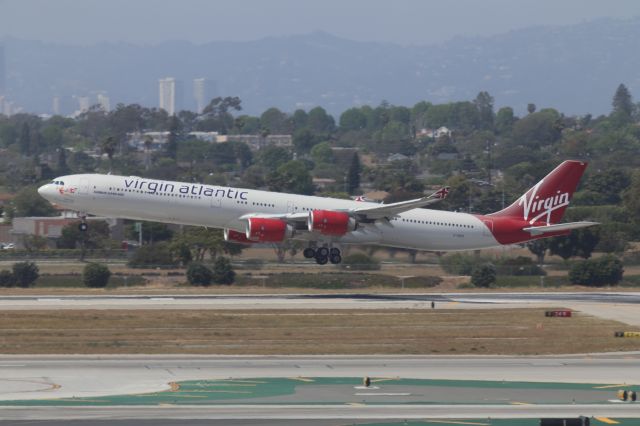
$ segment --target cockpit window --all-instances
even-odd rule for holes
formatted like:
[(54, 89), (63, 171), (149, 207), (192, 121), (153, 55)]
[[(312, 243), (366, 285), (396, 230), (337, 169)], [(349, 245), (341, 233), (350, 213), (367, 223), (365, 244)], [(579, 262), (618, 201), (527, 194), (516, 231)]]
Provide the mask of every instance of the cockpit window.
[(64, 182), (62, 181), (58, 181), (59, 185), (63, 185), (64, 187)]

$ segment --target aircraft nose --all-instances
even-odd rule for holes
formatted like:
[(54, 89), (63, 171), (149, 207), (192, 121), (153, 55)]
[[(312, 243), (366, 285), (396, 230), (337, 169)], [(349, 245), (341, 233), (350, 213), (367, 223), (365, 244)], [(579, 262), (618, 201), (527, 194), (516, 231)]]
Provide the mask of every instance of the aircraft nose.
[(48, 190), (49, 184), (45, 184), (45, 185), (40, 186), (37, 191), (40, 196), (45, 197), (48, 193), (47, 188)]

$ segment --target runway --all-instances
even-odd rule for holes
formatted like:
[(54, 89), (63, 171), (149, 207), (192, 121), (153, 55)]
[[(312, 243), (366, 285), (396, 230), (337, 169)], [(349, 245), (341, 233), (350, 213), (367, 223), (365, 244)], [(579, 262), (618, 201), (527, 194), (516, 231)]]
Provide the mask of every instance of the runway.
[(236, 310), (251, 309), (431, 309), (432, 301), (437, 308), (454, 309), (518, 308), (527, 307), (560, 307), (572, 309), (603, 318), (620, 321), (629, 325), (640, 327), (640, 292), (558, 292), (500, 293), (487, 292), (483, 293), (427, 293), (351, 294), (288, 294), (218, 295), (207, 294), (197, 295), (172, 294), (158, 295), (103, 295), (51, 296), (46, 294), (29, 296), (0, 296), (0, 310), (91, 309), (214, 309), (219, 310), (232, 309)]
[[(391, 357), (363, 356), (321, 357), (279, 357), (143, 356), (0, 356), (0, 399), (5, 406), (0, 409), (0, 420), (35, 419), (125, 419), (129, 418), (196, 419), (367, 419), (472, 418), (522, 418), (526, 417), (592, 415), (607, 417), (640, 417), (640, 404), (537, 404), (524, 402), (520, 405), (498, 404), (397, 404), (396, 394), (390, 392), (386, 403), (363, 404), (354, 399), (354, 404), (295, 404), (261, 403), (202, 405), (158, 404), (150, 406), (57, 407), (54, 398), (89, 398), (88, 404), (105, 395), (132, 395), (170, 390), (169, 383), (190, 380), (269, 377), (395, 377), (437, 379), (589, 383), (601, 383), (604, 390), (614, 396), (616, 387), (640, 383), (640, 353), (562, 357), (435, 357), (401, 356)], [(23, 406), (17, 407), (7, 401), (49, 400), (46, 407)], [(353, 391), (354, 398), (362, 398), (363, 391)]]

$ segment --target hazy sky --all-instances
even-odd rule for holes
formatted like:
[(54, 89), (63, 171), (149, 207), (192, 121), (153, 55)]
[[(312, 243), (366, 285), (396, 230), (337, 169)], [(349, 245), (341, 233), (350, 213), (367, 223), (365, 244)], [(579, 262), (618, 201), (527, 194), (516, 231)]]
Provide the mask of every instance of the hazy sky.
[(0, 38), (5, 36), (68, 43), (86, 44), (98, 41), (127, 41), (137, 43), (154, 43), (167, 40), (187, 40), (199, 43), (217, 40), (252, 40), (265, 37), (305, 33), (320, 29), (348, 39), (367, 41), (382, 41), (406, 44), (427, 44), (440, 42), (458, 35), (490, 35), (535, 25), (564, 25), (606, 17), (624, 18), (640, 16), (640, 0), (347, 0), (51, 0), (0, 0)]

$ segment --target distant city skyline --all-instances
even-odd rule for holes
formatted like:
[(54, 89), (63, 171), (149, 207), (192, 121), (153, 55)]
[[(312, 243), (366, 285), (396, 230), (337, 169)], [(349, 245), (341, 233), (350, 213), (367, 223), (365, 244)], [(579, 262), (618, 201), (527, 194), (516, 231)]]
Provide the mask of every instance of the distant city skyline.
[(325, 0), (321, 2), (308, 2), (296, 0), (185, 0), (181, 2), (166, 0), (111, 0), (107, 2), (100, 0), (0, 0), (0, 37), (12, 37), (50, 42), (86, 45), (104, 41), (144, 44), (175, 40), (203, 43), (220, 40), (239, 41), (255, 40), (267, 37), (301, 34), (319, 30), (352, 40), (387, 42), (418, 45), (439, 43), (458, 36), (489, 36), (527, 27), (545, 25), (568, 25), (607, 17), (616, 18), (628, 18), (640, 16), (640, 3), (636, 0), (618, 0), (610, 3), (597, 0), (540, 0), (533, 2), (521, 0), (400, 0), (392, 2), (385, 0)]

